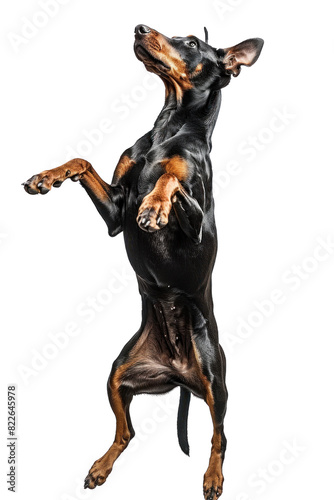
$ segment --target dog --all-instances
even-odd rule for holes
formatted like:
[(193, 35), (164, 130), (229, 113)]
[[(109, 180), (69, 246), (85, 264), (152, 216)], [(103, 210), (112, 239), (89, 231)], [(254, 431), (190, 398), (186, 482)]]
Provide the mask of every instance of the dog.
[(230, 84), (231, 76), (238, 77), (242, 65), (251, 66), (256, 62), (262, 50), (263, 40), (259, 38), (250, 39), (226, 49), (215, 49), (208, 44), (207, 29), (204, 42), (195, 36), (169, 38), (143, 24), (135, 28), (134, 53), (147, 69), (160, 77), (165, 86), (165, 103), (154, 124), (153, 128), (122, 154), (114, 172), (111, 184), (105, 183), (87, 160), (74, 159), (61, 166), (35, 175), (23, 184), (29, 194), (47, 194), (53, 186), (59, 188), (66, 179), (79, 182), (84, 188), (107, 225), (110, 237), (123, 232), (128, 257), (135, 272), (142, 301), (142, 322), (138, 331), (125, 346), (113, 364), (107, 385), (109, 401), (116, 418), (116, 433), (114, 442), (105, 454), (93, 464), (85, 480), (84, 487), (92, 489), (104, 483), (111, 471), (115, 461), (128, 445), (135, 434), (130, 417), (130, 406), (133, 396), (141, 393), (162, 394), (180, 386), (180, 398), (177, 422), (178, 441), (183, 452), (189, 455), (187, 420), (191, 393), (207, 402), (212, 417), (213, 427), (212, 445), (208, 468), (204, 476), (203, 491), (206, 500), (215, 500), (222, 494), (223, 478), (222, 468), (226, 447), (224, 429), (227, 395), (225, 380), (226, 364), (224, 353), (219, 343), (217, 326), (213, 312), (212, 275), (217, 249), (217, 241), (212, 190), (211, 137), (219, 112), (221, 100), (221, 89)]

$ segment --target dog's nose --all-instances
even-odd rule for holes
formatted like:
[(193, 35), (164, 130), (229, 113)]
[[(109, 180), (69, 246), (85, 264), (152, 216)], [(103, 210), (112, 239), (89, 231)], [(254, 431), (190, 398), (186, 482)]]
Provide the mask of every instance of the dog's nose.
[(149, 27), (145, 25), (137, 25), (135, 28), (135, 33), (138, 34), (144, 35), (150, 33), (151, 31)]

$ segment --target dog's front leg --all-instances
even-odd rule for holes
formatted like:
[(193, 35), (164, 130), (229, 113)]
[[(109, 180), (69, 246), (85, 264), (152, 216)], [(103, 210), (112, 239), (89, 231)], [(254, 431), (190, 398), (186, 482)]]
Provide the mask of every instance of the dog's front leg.
[(175, 175), (166, 173), (161, 176), (156, 183), (154, 189), (149, 194), (145, 196), (139, 208), (137, 219), (138, 225), (144, 230), (150, 232), (156, 231), (167, 225), (169, 216), (172, 206), (172, 199), (176, 192), (181, 189), (180, 183)]
[(202, 230), (203, 212), (197, 200), (189, 195), (181, 184), (176, 175), (171, 173), (164, 173), (158, 180), (154, 188), (143, 200), (139, 208), (137, 219), (138, 225), (144, 230), (150, 232), (156, 231), (167, 225), (170, 212), (173, 207), (181, 228), (186, 234), (196, 242), (200, 242)]
[(122, 188), (116, 185), (110, 185), (101, 179), (90, 163), (82, 159), (73, 159), (61, 166), (53, 169), (44, 171), (39, 174), (33, 176), (23, 183), (24, 188), (28, 194), (46, 194), (50, 191), (52, 187), (60, 187), (63, 182), (67, 179), (80, 182), (92, 200), (98, 211), (107, 224), (110, 236), (114, 236), (122, 230), (122, 216), (123, 194)]
[(189, 195), (185, 190), (180, 190), (173, 196), (173, 208), (181, 228), (185, 233), (189, 237), (196, 243), (200, 243), (202, 238), (202, 234), (203, 212), (197, 200)]

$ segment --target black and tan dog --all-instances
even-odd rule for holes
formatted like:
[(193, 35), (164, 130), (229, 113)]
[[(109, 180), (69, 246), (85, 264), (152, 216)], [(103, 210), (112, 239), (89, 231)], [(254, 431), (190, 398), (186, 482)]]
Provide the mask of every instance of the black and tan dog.
[(212, 192), (212, 170), (209, 155), (211, 148), (211, 137), (218, 115), (221, 99), (221, 89), (230, 83), (231, 75), (238, 76), (241, 65), (251, 66), (259, 57), (263, 44), (261, 38), (250, 39), (228, 49), (215, 49), (194, 36), (168, 38), (143, 24), (135, 28), (135, 54), (148, 70), (158, 75), (165, 84), (166, 96), (164, 105), (152, 129), (121, 155), (110, 185), (103, 181), (88, 162), (82, 159), (74, 159), (59, 167), (34, 176), (23, 184), (29, 194), (46, 194), (53, 187), (59, 187), (65, 179), (78, 180), (85, 189), (108, 226), (110, 237), (123, 231), (127, 253), (136, 274), (142, 301), (142, 323), (139, 330), (125, 346), (114, 363), (108, 382), (109, 401), (116, 417), (116, 433), (114, 442), (105, 455), (94, 463), (85, 481), (85, 487), (92, 488), (105, 482), (112, 469), (114, 462), (127, 446), (135, 434), (131, 423), (129, 409), (133, 396), (140, 393), (161, 394), (180, 386), (180, 402), (178, 416), (178, 436), (181, 449), (188, 455), (187, 418), (191, 393), (205, 400), (209, 407), (213, 423), (212, 449), (208, 468), (204, 476), (204, 495), (206, 499), (216, 500), (222, 492), (223, 477), (222, 472), (226, 443), (223, 427), (227, 398), (225, 382), (225, 356), (219, 344), (217, 327), (213, 312), (211, 288), (211, 276), (216, 256), (217, 240)]

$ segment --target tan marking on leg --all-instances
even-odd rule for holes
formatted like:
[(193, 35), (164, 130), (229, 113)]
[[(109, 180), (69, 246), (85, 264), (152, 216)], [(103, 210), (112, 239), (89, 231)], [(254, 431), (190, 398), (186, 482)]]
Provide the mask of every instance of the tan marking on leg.
[(209, 407), (213, 425), (213, 436), (211, 441), (212, 445), (208, 468), (204, 476), (203, 489), (205, 498), (209, 498), (213, 488), (214, 493), (212, 498), (215, 500), (222, 494), (222, 487), (224, 479), (222, 472), (222, 439), (221, 434), (217, 427), (214, 409), (214, 398), (212, 393), (211, 384), (202, 371), (202, 364), (199, 353), (193, 340), (193, 348), (198, 367), (198, 375), (202, 382), (205, 389), (205, 400)]
[(175, 175), (179, 181), (184, 181), (187, 179), (188, 173), (188, 165), (186, 160), (180, 156), (176, 155), (172, 157), (161, 161), (161, 165), (165, 168), (166, 172), (167, 173)]
[(174, 174), (166, 173), (159, 178), (153, 190), (146, 196), (144, 198), (138, 212), (137, 221), (141, 228), (148, 231), (155, 231), (160, 229), (167, 224), (170, 211), (172, 207), (172, 198), (177, 191), (182, 191), (183, 189), (177, 178)]
[(34, 190), (36, 193), (43, 192), (43, 189), (50, 190), (55, 183), (60, 184), (67, 179), (82, 175), (87, 169), (91, 167), (91, 164), (85, 160), (81, 159), (74, 159), (60, 166), (50, 170), (46, 170), (32, 177), (23, 184), (27, 192), (31, 192), (28, 190)]
[(128, 445), (131, 439), (131, 433), (128, 424), (126, 413), (126, 407), (124, 404), (119, 391), (121, 384), (121, 378), (126, 371), (135, 361), (131, 361), (119, 367), (111, 378), (110, 382), (111, 400), (111, 406), (116, 418), (116, 432), (114, 442), (107, 452), (99, 459), (95, 461), (88, 474), (85, 481), (85, 487), (92, 489), (104, 483), (112, 470), (115, 461)]
[(131, 437), (127, 421), (124, 404), (120, 395), (119, 391), (121, 384), (121, 379), (123, 375), (134, 362), (128, 362), (117, 369), (110, 382), (112, 395), (111, 401), (113, 410), (116, 416), (116, 433), (114, 443), (109, 451), (109, 460), (112, 466), (115, 461), (128, 445)]
[(29, 193), (29, 189), (33, 189), (36, 193), (40, 192), (43, 193), (43, 189), (50, 190), (53, 186), (58, 187), (67, 179), (76, 180), (80, 180), (83, 185), (88, 187), (101, 201), (106, 201), (108, 198), (108, 191), (109, 185), (103, 181), (101, 177), (97, 173), (89, 162), (85, 160), (76, 158), (62, 165), (53, 169), (44, 171), (39, 174), (34, 176), (25, 183), (25, 188)]
[(116, 167), (114, 174), (114, 179), (117, 180), (124, 176), (134, 165), (135, 161), (130, 158), (130, 157), (126, 155), (122, 155)]

